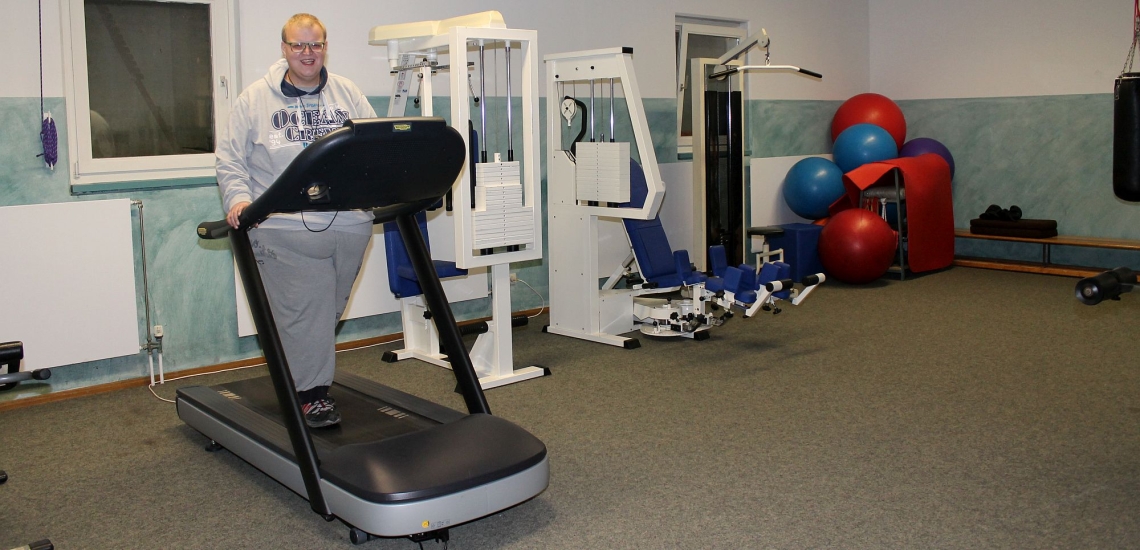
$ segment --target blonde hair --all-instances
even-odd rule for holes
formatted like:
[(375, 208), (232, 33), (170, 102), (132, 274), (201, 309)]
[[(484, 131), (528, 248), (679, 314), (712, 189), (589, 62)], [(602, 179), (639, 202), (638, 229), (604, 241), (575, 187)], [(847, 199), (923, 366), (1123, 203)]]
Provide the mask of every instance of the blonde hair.
[(299, 13), (292, 16), (283, 26), (281, 32), (281, 41), (286, 43), (286, 29), (292, 25), (306, 27), (319, 27), (322, 33), (322, 40), (327, 40), (327, 30), (321, 21), (317, 17), (307, 13)]

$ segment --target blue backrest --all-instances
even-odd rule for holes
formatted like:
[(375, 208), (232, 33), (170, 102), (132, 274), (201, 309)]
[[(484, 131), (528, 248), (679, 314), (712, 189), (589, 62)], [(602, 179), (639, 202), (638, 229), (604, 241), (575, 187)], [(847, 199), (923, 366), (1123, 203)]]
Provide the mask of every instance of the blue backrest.
[[(398, 298), (410, 297), (422, 294), (422, 290), (419, 284), (396, 222), (386, 222), (384, 226), (384, 232), (389, 286), (392, 293)], [(457, 268), (454, 262), (433, 260), (433, 267), (440, 279), (466, 275), (468, 270)], [(422, 211), (415, 215), (426, 245), (429, 241), (426, 216), (426, 211)], [(434, 208), (442, 207), (442, 200)]]
[(694, 272), (687, 250), (678, 250), (673, 252), (675, 271), (684, 284), (691, 285), (708, 281), (704, 273)]
[(709, 247), (708, 251), (710, 263), (709, 267), (713, 275), (717, 277), (723, 277), (726, 268), (728, 267), (725, 247), (722, 245), (714, 245)]
[(754, 268), (747, 264), (741, 264), (736, 267), (725, 267), (723, 274), (723, 290), (734, 292), (735, 301), (751, 304), (757, 299), (757, 292), (756, 273)]
[[(647, 281), (655, 283), (662, 287), (681, 286), (682, 280), (676, 269), (673, 253), (659, 218), (656, 216), (650, 220), (622, 219), (642, 276)], [(630, 175), (630, 202), (618, 205), (624, 207), (640, 208), (645, 202), (648, 191), (644, 171), (638, 163), (631, 158)]]
[[(399, 266), (410, 266), (411, 262), (395, 221), (384, 223), (384, 238), (388, 279), (390, 290), (397, 298), (415, 296), (423, 293), (415, 279), (402, 278), (399, 274)], [(416, 214), (416, 218), (424, 238), (425, 244), (429, 244), (425, 210)]]

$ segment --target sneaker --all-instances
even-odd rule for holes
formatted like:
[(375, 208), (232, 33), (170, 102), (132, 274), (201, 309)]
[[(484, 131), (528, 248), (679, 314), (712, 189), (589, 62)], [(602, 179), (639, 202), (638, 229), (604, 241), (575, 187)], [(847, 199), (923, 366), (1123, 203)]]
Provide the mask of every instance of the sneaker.
[(320, 428), (332, 426), (338, 424), (341, 420), (341, 416), (331, 399), (319, 399), (311, 403), (303, 404), (302, 410), (306, 423), (310, 428)]

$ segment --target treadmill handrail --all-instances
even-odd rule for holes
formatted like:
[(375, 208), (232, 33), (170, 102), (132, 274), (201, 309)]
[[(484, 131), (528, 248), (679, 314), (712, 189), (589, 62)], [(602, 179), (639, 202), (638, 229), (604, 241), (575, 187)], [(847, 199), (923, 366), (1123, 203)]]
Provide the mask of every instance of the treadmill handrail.
[(255, 225), (272, 214), (308, 211), (362, 210), (391, 207), (392, 220), (397, 214), (418, 211), (445, 195), (455, 182), (466, 158), (466, 147), (460, 134), (439, 117), (406, 117), (396, 118), (348, 119), (344, 126), (323, 136), (302, 150), (271, 186), (242, 212), (240, 228)]

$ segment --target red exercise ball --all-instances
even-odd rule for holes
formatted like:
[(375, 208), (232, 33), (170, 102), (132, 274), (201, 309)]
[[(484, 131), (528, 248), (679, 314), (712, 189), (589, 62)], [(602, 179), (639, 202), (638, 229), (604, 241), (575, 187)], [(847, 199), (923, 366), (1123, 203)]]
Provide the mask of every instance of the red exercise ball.
[(850, 284), (864, 284), (875, 280), (884, 275), (891, 265), (897, 248), (897, 234), (880, 216), (868, 210), (860, 209), (849, 209), (832, 216), (821, 232), (818, 243), (819, 257), (828, 276)]
[(830, 219), (830, 217), (825, 217), (812, 221), (812, 225), (826, 226)]
[(856, 124), (867, 123), (876, 125), (886, 130), (892, 137), (896, 143), (896, 148), (901, 149), (905, 141), (907, 128), (905, 119), (901, 110), (895, 102), (883, 95), (872, 93), (864, 93), (853, 96), (843, 103), (834, 115), (831, 128), (831, 138), (833, 142), (842, 131)]

